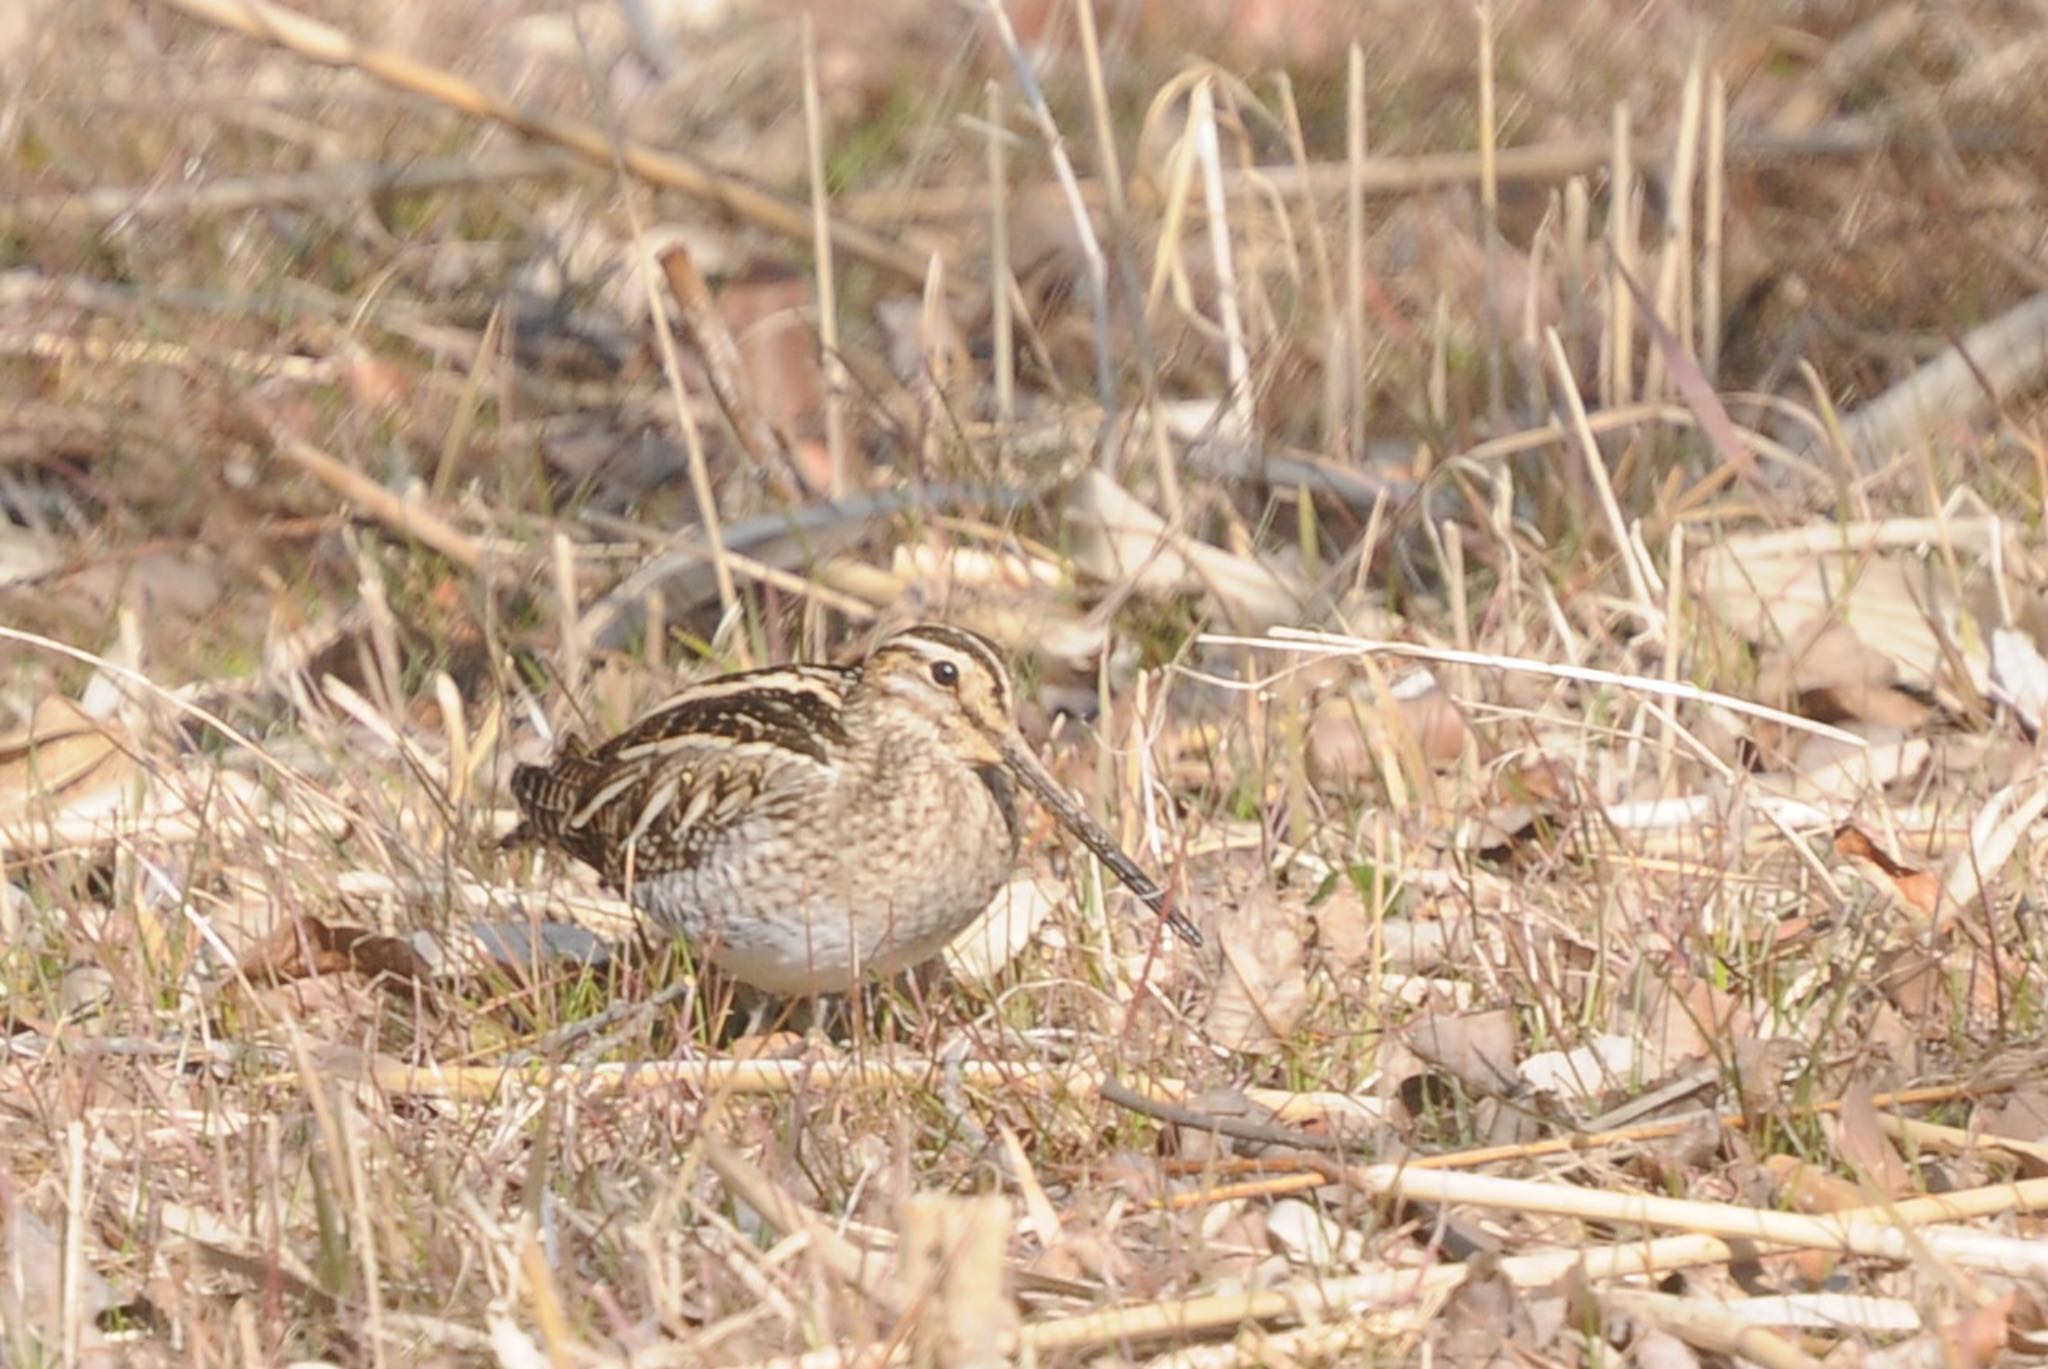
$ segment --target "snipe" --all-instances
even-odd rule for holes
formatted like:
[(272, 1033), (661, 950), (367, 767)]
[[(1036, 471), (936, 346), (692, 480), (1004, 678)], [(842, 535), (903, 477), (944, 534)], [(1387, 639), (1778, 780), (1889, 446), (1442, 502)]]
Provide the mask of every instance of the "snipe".
[(782, 995), (829, 992), (930, 959), (982, 911), (1010, 874), (1019, 845), (1018, 785), (1033, 795), (1192, 946), (1202, 938), (1186, 917), (1167, 909), (1164, 894), (1054, 780), (1016, 729), (1010, 675), (987, 640), (958, 628), (926, 623), (888, 636), (859, 667), (796, 665), (737, 673), (692, 686), (593, 751), (572, 742), (547, 767), (519, 766), (511, 785), (524, 820), (506, 842), (540, 841), (586, 862), (644, 913), (742, 981)]

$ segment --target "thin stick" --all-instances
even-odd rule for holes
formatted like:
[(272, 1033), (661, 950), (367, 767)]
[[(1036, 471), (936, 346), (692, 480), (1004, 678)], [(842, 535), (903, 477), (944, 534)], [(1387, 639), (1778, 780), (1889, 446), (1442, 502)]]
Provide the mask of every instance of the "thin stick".
[(1363, 53), (1355, 42), (1349, 50), (1347, 65), (1346, 120), (1347, 166), (1352, 173), (1347, 180), (1345, 196), (1346, 260), (1346, 290), (1343, 313), (1343, 380), (1348, 432), (1347, 454), (1355, 464), (1364, 464), (1366, 449), (1366, 415), (1364, 367), (1366, 324), (1366, 205), (1365, 166), (1369, 151)]
[(1926, 1253), (1968, 1269), (2036, 1279), (2048, 1277), (2048, 1243), (2012, 1237), (1992, 1236), (1950, 1224), (1904, 1229), (1867, 1213), (1860, 1217), (1822, 1216), (1764, 1210), (1714, 1202), (1581, 1188), (1536, 1181), (1381, 1164), (1370, 1166), (1329, 1166), (1330, 1173), (1364, 1194), (1413, 1201), (1462, 1203), (1501, 1211), (1546, 1214), (1650, 1227), (1678, 1228), (1689, 1232), (1807, 1249), (1826, 1250), (1902, 1262)]
[(789, 446), (764, 413), (747, 384), (744, 364), (736, 341), (688, 250), (679, 243), (664, 248), (658, 259), (670, 293), (678, 307), (680, 320), (701, 360), (709, 387), (743, 449), (774, 480), (787, 482), (791, 490), (804, 488), (803, 472)]
[[(1281, 627), (1265, 638), (1204, 633), (1198, 640), (1203, 644), (1257, 646), (1275, 650), (1324, 655), (1377, 655), (1510, 670), (1578, 682), (1623, 688), (1694, 703), (1717, 706), (1860, 747), (1868, 746), (1868, 740), (1827, 724), (1815, 722), (1739, 697), (1706, 690), (1685, 681), (1667, 681), (1652, 677), (1622, 674), (1584, 666), (1453, 650), (1411, 643), (1374, 640)], [(1231, 681), (1213, 680), (1227, 688), (1265, 688), (1271, 681)]]
[[(191, 16), (281, 46), (317, 63), (359, 70), (384, 84), (508, 126), (530, 138), (556, 144), (599, 166), (623, 165), (635, 178), (716, 203), (735, 216), (798, 242), (810, 240), (812, 215), (798, 205), (682, 154), (629, 139), (615, 139), (593, 124), (520, 106), (448, 71), (390, 49), (362, 44), (341, 30), (263, 0), (167, 0), (174, 7)], [(907, 250), (856, 224), (841, 221), (832, 225), (832, 236), (841, 248), (891, 273), (916, 281), (923, 277), (927, 253)]]
[(1718, 384), (1721, 347), (1726, 158), (1727, 154), (1726, 130), (1727, 94), (1723, 77), (1717, 71), (1710, 76), (1708, 88), (1704, 199), (1702, 209), (1702, 249), (1699, 278), (1698, 330), (1698, 355), (1702, 369), (1710, 381)]
[(1608, 215), (1610, 268), (1606, 288), (1609, 324), (1607, 342), (1609, 365), (1603, 381), (1602, 407), (1611, 409), (1633, 402), (1633, 300), (1622, 279), (1635, 270), (1635, 248), (1632, 217), (1634, 194), (1630, 112), (1625, 102), (1616, 102), (1612, 118), (1610, 192)]
[[(1704, 50), (1697, 45), (1684, 82), (1679, 129), (1667, 184), (1667, 198), (1654, 302), (1656, 316), (1667, 321), (1673, 333), (1683, 340), (1691, 335), (1688, 317), (1691, 307), (1690, 272), (1692, 235), (1691, 222), (1694, 182), (1696, 178), (1704, 78)], [(1646, 358), (1642, 396), (1653, 401), (1663, 397), (1667, 388), (1668, 366), (1661, 349), (1652, 347)]]
[(1488, 414), (1496, 433), (1506, 427), (1501, 295), (1499, 204), (1494, 66), (1494, 11), (1492, 0), (1477, 0), (1474, 7), (1479, 29), (1479, 147), (1483, 248), (1483, 282), (1486, 318)]
[(998, 444), (1007, 443), (1016, 412), (1015, 344), (1010, 291), (1011, 270), (1007, 196), (1006, 143), (1009, 136), (1001, 83), (991, 79), (986, 86), (988, 133), (987, 163), (989, 187), (991, 257), (989, 290), (990, 296), (996, 419), (999, 431)]
[(63, 1236), (59, 1291), (60, 1345), (65, 1366), (78, 1365), (86, 1310), (81, 1304), (84, 1282), (84, 1239), (88, 1221), (86, 1210), (86, 1169), (88, 1151), (82, 1122), (74, 1120), (67, 1123), (65, 1137), (66, 1217)]
[(1182, 483), (1175, 461), (1175, 450), (1159, 420), (1158, 372), (1143, 290), (1137, 275), (1137, 252), (1131, 231), (1125, 187), (1114, 129), (1094, 11), (1096, 0), (1074, 0), (1078, 36), (1087, 82), (1098, 157), (1102, 173), (1096, 183), (1102, 187), (1111, 241), (1115, 249), (1116, 285), (1125, 308), (1144, 411), (1148, 417), (1161, 504), (1169, 520), (1178, 523), (1184, 514)]
[(362, 511), (400, 536), (417, 541), (471, 572), (483, 572), (484, 543), (455, 527), (419, 501), (405, 499), (305, 441), (274, 431), (277, 452)]
[(1204, 79), (1195, 86), (1191, 100), (1190, 118), (1196, 156), (1203, 170), (1205, 204), (1225, 349), (1228, 396), (1224, 407), (1226, 436), (1237, 441), (1250, 441), (1256, 426), (1248, 350), (1245, 341), (1226, 203), (1222, 189), (1220, 152), (1211, 83)]
[(640, 267), (639, 273), (648, 305), (649, 326), (654, 334), (679, 428), (683, 435), (691, 486), (720, 601), (722, 622), (731, 622), (738, 609), (738, 597), (726, 549), (722, 523), (708, 469), (708, 463), (702, 437), (684, 385), (677, 350), (656, 285), (657, 264), (647, 260), (644, 222), (634, 194), (628, 189), (623, 197)]
[(1652, 577), (1636, 551), (1636, 547), (1614, 493), (1602, 454), (1590, 428), (1578, 385), (1555, 328), (1547, 327), (1545, 335), (1549, 356), (1589, 473), (1642, 622), (1649, 627), (1661, 627), (1662, 615), (1652, 589)]
[[(1352, 412), (1349, 387), (1358, 368), (1350, 357), (1348, 303), (1338, 296), (1330, 244), (1319, 207), (1312, 203), (1304, 206), (1310, 255), (1318, 295), (1330, 312), (1329, 335), (1336, 364), (1326, 368), (1328, 377), (1325, 389), (1325, 428), (1333, 433), (1362, 429), (1362, 417)], [(1277, 101), (1293, 165), (1298, 169), (1308, 166), (1306, 139), (1292, 83), (1283, 70), (1275, 79)], [(1346, 437), (1345, 449), (1355, 462), (1361, 459), (1363, 450), (1356, 437)]]
[(558, 604), (558, 627), (560, 635), (559, 667), (563, 691), (572, 698), (578, 698), (586, 676), (586, 647), (580, 627), (580, 606), (577, 584), (575, 549), (572, 539), (565, 533), (558, 531), (552, 537), (552, 568)]
[(825, 160), (826, 133), (818, 85), (814, 25), (810, 10), (801, 15), (803, 101), (808, 159), (818, 302), (817, 326), (824, 391), (824, 416), (828, 456), (827, 495), (836, 500), (846, 493), (847, 443), (844, 403), (847, 378), (840, 347), (835, 273)]

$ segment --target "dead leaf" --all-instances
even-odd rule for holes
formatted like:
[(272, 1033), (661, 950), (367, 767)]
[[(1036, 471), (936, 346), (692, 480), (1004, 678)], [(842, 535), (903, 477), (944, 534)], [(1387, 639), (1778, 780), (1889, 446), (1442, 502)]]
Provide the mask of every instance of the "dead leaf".
[(41, 700), (28, 726), (0, 739), (0, 825), (104, 813), (118, 804), (128, 782), (137, 774), (132, 741), (119, 722), (95, 719), (69, 698), (53, 695)]
[(1969, 1308), (1957, 1316), (1940, 1322), (1933, 1330), (1865, 1354), (1862, 1360), (1865, 1369), (1976, 1369), (2003, 1361), (2009, 1335), (2009, 1325), (2016, 1302), (2016, 1293), (2010, 1289), (1992, 1303)]
[(1996, 887), (2019, 844), (2048, 807), (2048, 781), (2037, 772), (1996, 792), (1981, 806), (1972, 821), (1968, 842), (1951, 856), (1942, 884), (1950, 921), (1966, 909), (1977, 909)]
[(1932, 871), (1907, 867), (1895, 859), (1858, 827), (1851, 823), (1838, 828), (1834, 837), (1834, 849), (1861, 875), (1911, 916), (1915, 926), (1926, 927), (1934, 917), (1941, 898), (1941, 881)]
[(1029, 875), (1015, 878), (998, 891), (988, 908), (946, 947), (944, 954), (952, 973), (964, 982), (987, 986), (1029, 945), (1042, 925), (1068, 896), (1065, 881)]
[(1225, 973), (1212, 999), (1205, 1026), (1211, 1038), (1227, 1048), (1250, 1052), (1275, 1050), (1298, 1023), (1308, 1007), (1307, 949), (1299, 925), (1304, 919), (1299, 902), (1260, 883), (1243, 892), (1234, 909), (1217, 917)]
[(1321, 700), (1313, 713), (1304, 739), (1308, 774), (1318, 788), (1352, 793), (1376, 780), (1381, 756), (1416, 756), (1428, 767), (1441, 768), (1457, 764), (1472, 736), (1465, 712), (1441, 686), (1430, 681), (1419, 693), (1398, 695), (1378, 709), (1345, 693)]
[[(1879, 958), (1875, 976), (1878, 987), (1925, 1041), (1946, 1040), (1956, 1028), (1955, 1014), (1963, 1013), (1962, 1030), (1983, 1038), (1996, 1031), (2009, 1005), (2014, 986), (2001, 987), (1996, 976), (1999, 964), (1972, 946), (1957, 947), (1941, 954), (1914, 943)], [(2015, 974), (2022, 971), (2017, 962), (2003, 966)]]
[(432, 932), (417, 932), (406, 942), (438, 977), (445, 979), (491, 972), (525, 975), (540, 971), (571, 971), (602, 966), (610, 962), (614, 943), (582, 926), (552, 919), (472, 921), (447, 940)]
[(254, 986), (274, 986), (314, 977), (353, 973), (384, 981), (387, 987), (426, 990), (433, 971), (428, 962), (408, 941), (345, 925), (333, 926), (312, 915), (302, 915), (287, 922), (243, 954), (238, 969)]
[[(1893, 657), (1869, 645), (1842, 621), (1829, 617), (1815, 617), (1794, 630), (1776, 648), (1766, 653), (1759, 667), (1756, 689), (1760, 701), (1809, 719), (1833, 725), (1864, 724), (1908, 734), (1923, 730), (1934, 713), (1930, 704), (1898, 687), (1899, 664)], [(1773, 765), (1789, 765), (1812, 739), (1806, 734), (1789, 734), (1780, 724), (1761, 722), (1752, 731), (1758, 746)], [(1827, 760), (1815, 760), (1802, 768), (1816, 768)]]
[(1473, 919), (1462, 914), (1432, 919), (1390, 918), (1382, 922), (1381, 933), (1386, 968), (1394, 972), (1417, 975), (1431, 974), (1475, 951)]
[(2038, 736), (2048, 715), (2048, 659), (2044, 659), (2034, 637), (2015, 628), (2001, 627), (1994, 630), (1991, 642), (1991, 673), (1995, 694), (2017, 714), (2030, 732)]
[(1795, 1157), (1783, 1154), (1766, 1157), (1760, 1168), (1774, 1183), (1774, 1199), (1791, 1211), (1814, 1215), (1857, 1209), (1871, 1204), (1868, 1193), (1859, 1185)]
[(1912, 1173), (1890, 1139), (1881, 1131), (1874, 1101), (1875, 1091), (1867, 1078), (1858, 1078), (1847, 1088), (1839, 1117), (1824, 1120), (1835, 1154), (1868, 1184), (1887, 1196), (1899, 1199), (1918, 1191)]
[(718, 295), (717, 312), (737, 344), (745, 391), (764, 419), (788, 442), (817, 435), (822, 429), (824, 388), (816, 336), (805, 319), (812, 302), (812, 279), (778, 260), (751, 260)]
[(1518, 1040), (1513, 1009), (1502, 1008), (1464, 1014), (1428, 1013), (1407, 1025), (1400, 1034), (1410, 1050), (1421, 1060), (1450, 1074), (1477, 1097), (1496, 1097), (1513, 1092), (1520, 1082), (1517, 1067)]
[(1515, 1351), (1534, 1352), (1544, 1348), (1535, 1339), (1535, 1328), (1526, 1307), (1523, 1292), (1498, 1269), (1498, 1256), (1483, 1255), (1466, 1262), (1473, 1268), (1446, 1301), (1434, 1324), (1434, 1362), (1458, 1369), (1518, 1369), (1524, 1361)]
[[(1984, 1105), (1972, 1120), (1972, 1131), (2034, 1144), (2048, 1142), (2048, 1086), (2032, 1082), (2021, 1084), (2002, 1097)], [(2023, 1156), (2023, 1167), (2033, 1168), (2029, 1157)]]
[[(1925, 542), (1942, 536), (1966, 564), (1981, 563), (2006, 530), (1999, 519), (1951, 518), (1934, 527), (1927, 521), (1899, 520), (1848, 525), (1834, 523), (1728, 538), (1704, 549), (1694, 561), (1696, 589), (1704, 607), (1732, 631), (1752, 642), (1781, 643), (1788, 663), (1802, 659), (1800, 644), (1826, 633), (1829, 622), (1851, 625), (1854, 639), (1891, 665), (1893, 675), (1872, 679), (1866, 671), (1837, 669), (1856, 660), (1824, 651), (1818, 661), (1795, 672), (1804, 688), (1832, 685), (1932, 689), (1946, 681), (1950, 659), (1945, 641), (1975, 640), (1979, 630), (1965, 623), (1966, 606), (1952, 600), (1942, 577), (1928, 575)], [(1981, 692), (1989, 682), (1989, 662), (1982, 654), (1964, 654), (1970, 687)], [(1776, 687), (1781, 689), (1794, 678), (1789, 672)]]
[(1616, 1035), (1598, 1036), (1572, 1051), (1544, 1051), (1522, 1060), (1518, 1072), (1524, 1084), (1534, 1091), (1577, 1102), (1596, 1102), (1602, 1095), (1637, 1082), (1637, 1048), (1631, 1037)]
[[(10, 1344), (10, 1349), (39, 1348), (50, 1356), (46, 1362), (31, 1355), (33, 1362), (57, 1363), (66, 1311), (62, 1275), (66, 1265), (63, 1239), (7, 1187), (4, 1212), (0, 1212), (0, 1325), (27, 1340)], [(110, 1284), (90, 1266), (82, 1270), (76, 1310), (80, 1326), (79, 1363), (100, 1369), (119, 1362), (97, 1320), (116, 1304)]]
[(1733, 994), (1681, 968), (1654, 979), (1636, 1029), (1646, 1050), (1645, 1071), (1653, 1077), (1671, 1073), (1683, 1065), (1713, 1058), (1717, 1053), (1717, 1043), (1754, 1033), (1754, 1022)]
[(1284, 1199), (1274, 1203), (1266, 1218), (1267, 1232), (1274, 1243), (1294, 1263), (1312, 1270), (1326, 1270), (1356, 1264), (1365, 1257), (1365, 1241), (1361, 1232), (1346, 1228), (1312, 1205), (1299, 1199)]
[(1248, 631), (1298, 619), (1307, 594), (1302, 588), (1266, 564), (1197, 541), (1168, 527), (1165, 520), (1099, 470), (1090, 469), (1076, 482), (1065, 514), (1074, 531), (1074, 563), (1098, 579), (1127, 587), (1139, 594), (1162, 597), (1205, 593), (1229, 621)]
[(1796, 782), (1792, 794), (1810, 800), (1834, 799), (1845, 805), (1918, 775), (1934, 756), (1934, 748), (1928, 738), (1902, 736), (1896, 728), (1850, 724), (1843, 729), (1862, 738), (1864, 745), (1839, 737), (1810, 735), (1795, 744), (1791, 764)]
[(1309, 917), (1315, 932), (1315, 946), (1327, 968), (1339, 974), (1357, 967), (1371, 954), (1375, 940), (1375, 929), (1363, 898), (1349, 879), (1340, 877), (1330, 895), (1309, 909)]

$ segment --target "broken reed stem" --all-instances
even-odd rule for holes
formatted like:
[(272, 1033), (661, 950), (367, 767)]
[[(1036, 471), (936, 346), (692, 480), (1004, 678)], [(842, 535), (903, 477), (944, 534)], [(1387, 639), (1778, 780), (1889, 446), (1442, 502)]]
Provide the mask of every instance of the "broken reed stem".
[[(1687, 702), (1711, 704), (1860, 747), (1869, 743), (1852, 732), (1807, 719), (1736, 696), (1705, 690), (1686, 681), (1668, 682), (1655, 677), (1631, 675), (1563, 663), (1494, 654), (1464, 652), (1412, 643), (1374, 640), (1300, 629), (1277, 627), (1265, 638), (1205, 633), (1198, 639), (1202, 644), (1256, 646), (1278, 651), (1321, 655), (1388, 656), (1437, 662), (1448, 665), (1476, 665), (1634, 690)], [(1268, 687), (1269, 681), (1220, 681), (1224, 686), (1237, 689)], [(1190, 671), (1191, 678), (1212, 678)]]
[(1623, 280), (1635, 271), (1635, 251), (1632, 218), (1635, 195), (1629, 108), (1625, 102), (1616, 102), (1612, 117), (1608, 219), (1609, 270), (1606, 274), (1606, 297), (1608, 316), (1601, 401), (1604, 408), (1612, 409), (1634, 402), (1633, 365), (1633, 298)]
[[(1359, 439), (1364, 427), (1361, 407), (1354, 404), (1349, 390), (1359, 371), (1349, 327), (1349, 294), (1339, 296), (1329, 238), (1319, 206), (1312, 203), (1302, 207), (1316, 290), (1329, 319), (1326, 332), (1336, 364), (1326, 369), (1324, 431), (1343, 436), (1334, 449), (1348, 454), (1356, 464), (1364, 459)], [(1283, 70), (1275, 76), (1275, 95), (1293, 167), (1298, 171), (1309, 165), (1305, 133), (1292, 83)]]
[(803, 1205), (736, 1149), (708, 1131), (699, 1137), (705, 1163), (717, 1174), (732, 1196), (748, 1204), (767, 1224), (785, 1237), (801, 1236), (807, 1239), (811, 1250), (836, 1278), (893, 1312), (901, 1310), (887, 1275), (887, 1258), (862, 1249), (837, 1232), (826, 1218)]
[(828, 462), (827, 493), (832, 500), (845, 497), (847, 476), (847, 439), (844, 407), (847, 379), (840, 346), (836, 281), (826, 169), (826, 133), (818, 82), (814, 25), (810, 10), (801, 14), (802, 79), (818, 306), (817, 332), (819, 343)]
[(988, 133), (987, 162), (990, 215), (990, 273), (989, 292), (993, 349), (993, 378), (999, 447), (1007, 445), (1016, 414), (1016, 370), (1010, 288), (1011, 278), (1006, 157), (1007, 131), (1005, 105), (1001, 84), (992, 79), (986, 85)]
[(1698, 332), (1698, 358), (1708, 381), (1718, 384), (1722, 334), (1722, 289), (1727, 141), (1726, 136), (1727, 93), (1723, 76), (1717, 71), (1709, 79), (1706, 115), (1705, 183), (1701, 216), (1702, 246), (1699, 275)]
[[(1355, 172), (1346, 161), (1321, 162), (1300, 168), (1278, 163), (1233, 169), (1225, 174), (1227, 192), (1269, 198), (1344, 197), (1356, 179), (1370, 195), (1399, 195), (1450, 185), (1475, 185), (1481, 178), (1481, 157), (1476, 151), (1369, 156)], [(1872, 152), (1925, 145), (1911, 130), (1888, 129), (1853, 120), (1843, 120), (1806, 133), (1755, 133), (1732, 140), (1725, 151), (1729, 165), (1752, 167), (1864, 156)], [(1615, 144), (1610, 136), (1569, 139), (1496, 149), (1494, 174), (1500, 184), (1552, 181), (1613, 168)], [(984, 212), (985, 198), (979, 186), (847, 193), (838, 199), (839, 210), (849, 219), (895, 222), (947, 218)], [(1943, 149), (1986, 151), (2010, 148), (2019, 140), (2009, 127), (1944, 128), (1940, 136)], [(1636, 166), (1660, 162), (1672, 155), (1673, 137), (1647, 134), (1631, 141), (1630, 154)], [(1089, 205), (1102, 204), (1105, 191), (1093, 178), (1078, 181), (1080, 197)]]
[(684, 327), (704, 368), (707, 382), (740, 445), (772, 482), (784, 482), (791, 491), (804, 487), (801, 468), (793, 452), (753, 398), (738, 345), (689, 251), (677, 242), (663, 249), (657, 259)]
[[(2048, 1242), (1985, 1234), (1952, 1225), (1914, 1225), (1898, 1218), (1903, 1204), (1824, 1217), (1703, 1201), (1573, 1187), (1549, 1182), (1415, 1168), (1400, 1165), (1346, 1166), (1325, 1166), (1329, 1176), (1375, 1198), (1473, 1205), (1494, 1210), (1573, 1217), (1580, 1220), (1679, 1229), (1690, 1233), (1906, 1262), (1926, 1253), (1965, 1268), (2037, 1280), (2048, 1278)], [(2024, 1212), (2048, 1205), (2048, 1179), (1998, 1186)], [(1930, 1221), (1938, 1220), (1942, 1210), (1938, 1205), (1922, 1209)]]
[[(1664, 320), (1676, 338), (1688, 340), (1692, 337), (1692, 205), (1697, 172), (1704, 80), (1704, 48), (1696, 46), (1684, 83), (1679, 128), (1673, 151), (1653, 307), (1657, 317)], [(1669, 386), (1669, 366), (1661, 349), (1653, 346), (1646, 355), (1642, 398), (1653, 400), (1663, 398)]]
[(574, 165), (573, 160), (554, 148), (532, 148), (487, 155), (426, 160), (398, 166), (381, 163), (356, 163), (303, 172), (240, 176), (193, 184), (130, 185), (38, 193), (15, 198), (0, 208), (0, 220), (150, 219), (238, 214), (270, 206), (289, 204), (329, 204), (346, 199), (387, 197), (559, 176)]
[[(674, 288), (673, 267), (649, 259), (643, 216), (631, 187), (625, 187), (624, 201), (648, 312), (648, 322), (655, 339), (676, 420), (684, 440), (690, 486), (719, 597), (722, 624), (733, 622), (740, 606), (702, 436), (684, 384), (677, 349), (655, 281), (658, 268)], [(746, 648), (743, 633), (736, 644), (745, 665)]]
[(1478, 24), (1479, 138), (1483, 255), (1482, 263), (1485, 318), (1488, 417), (1496, 433), (1506, 428), (1504, 361), (1503, 356), (1498, 172), (1494, 66), (1494, 9), (1492, 0), (1476, 0), (1474, 8)]
[(455, 527), (420, 500), (403, 498), (308, 442), (272, 430), (276, 453), (320, 482), (357, 509), (401, 537), (418, 542), (472, 573), (497, 573), (484, 571), (484, 543)]
[(1169, 521), (1178, 524), (1184, 515), (1183, 483), (1176, 463), (1175, 451), (1159, 412), (1158, 365), (1150, 329), (1150, 318), (1136, 264), (1140, 254), (1130, 226), (1126, 189), (1114, 132), (1114, 114), (1109, 97), (1094, 11), (1097, 0), (1074, 0), (1078, 37), (1086, 79), (1100, 175), (1095, 183), (1102, 189), (1108, 232), (1114, 248), (1115, 283), (1126, 313), (1135, 371), (1153, 450), (1159, 501)]
[(1227, 396), (1223, 411), (1228, 420), (1223, 429), (1227, 440), (1250, 443), (1256, 430), (1249, 351), (1245, 340), (1227, 206), (1222, 186), (1220, 144), (1217, 130), (1212, 83), (1206, 79), (1197, 83), (1192, 93), (1190, 118), (1195, 154), (1201, 167), (1213, 267), (1216, 273), (1216, 299), (1225, 345)]
[(1652, 579), (1620, 508), (1597, 441), (1587, 421), (1583, 399), (1555, 327), (1545, 327), (1545, 342), (1570, 422), (1614, 545), (1614, 552), (1622, 565), (1640, 620), (1646, 629), (1661, 631), (1662, 614), (1652, 589)]
[(1354, 463), (1363, 464), (1366, 451), (1366, 388), (1363, 370), (1366, 324), (1366, 165), (1369, 149), (1363, 49), (1354, 42), (1347, 55), (1346, 118), (1347, 177), (1345, 185), (1346, 281), (1342, 316), (1345, 413), (1347, 417), (1347, 449)]

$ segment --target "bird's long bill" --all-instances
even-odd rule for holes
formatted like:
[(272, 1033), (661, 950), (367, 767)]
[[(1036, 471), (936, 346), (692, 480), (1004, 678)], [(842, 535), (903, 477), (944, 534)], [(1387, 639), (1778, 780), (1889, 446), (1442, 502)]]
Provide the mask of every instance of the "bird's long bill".
[(1067, 830), (1082, 841), (1112, 871), (1123, 884), (1166, 919), (1169, 926), (1190, 946), (1200, 947), (1204, 941), (1199, 931), (1183, 913), (1168, 908), (1166, 893), (1120, 848), (1113, 837), (1089, 816), (1045, 768), (1020, 737), (1013, 736), (1003, 739), (1002, 750), (1006, 767), (1039, 799)]

